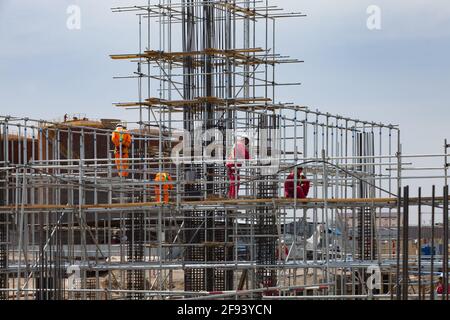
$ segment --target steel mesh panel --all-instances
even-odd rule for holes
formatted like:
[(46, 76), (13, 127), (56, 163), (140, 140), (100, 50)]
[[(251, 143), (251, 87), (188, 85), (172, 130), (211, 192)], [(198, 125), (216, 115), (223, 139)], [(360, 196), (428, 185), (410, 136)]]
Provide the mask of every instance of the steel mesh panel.
[[(258, 265), (262, 266), (267, 265), (276, 265), (276, 238), (273, 236), (276, 235), (276, 223), (275, 218), (272, 212), (266, 209), (260, 209), (258, 212), (258, 218), (257, 233), (259, 236), (256, 240), (256, 257)], [(261, 267), (257, 269), (257, 282), (258, 286), (262, 287), (272, 286), (276, 284), (276, 274), (275, 270), (270, 268)]]
[(362, 208), (359, 212), (359, 216), (357, 228), (358, 232), (357, 240), (358, 246), (358, 258), (362, 260), (376, 260), (376, 249), (375, 229), (375, 225), (372, 218), (374, 213), (371, 208)]
[[(198, 244), (205, 242), (205, 234), (203, 225), (204, 213), (193, 211), (186, 213), (185, 229), (185, 240), (187, 243)], [(206, 281), (205, 277), (206, 271), (205, 269), (185, 269), (185, 291), (202, 291), (206, 290)], [(188, 246), (185, 251), (184, 259), (186, 263), (201, 262), (205, 262), (205, 247), (195, 246)]]
[[(226, 233), (230, 234), (231, 230), (227, 228), (224, 222), (224, 212), (207, 212), (193, 211), (187, 213), (185, 237), (187, 243), (194, 244), (200, 244), (200, 246), (190, 246), (186, 248), (184, 257), (185, 263), (210, 263), (228, 261), (233, 260), (233, 247), (226, 244)], [(215, 291), (230, 290), (233, 286), (233, 271), (219, 268), (190, 268), (185, 270), (185, 287), (186, 291)]]

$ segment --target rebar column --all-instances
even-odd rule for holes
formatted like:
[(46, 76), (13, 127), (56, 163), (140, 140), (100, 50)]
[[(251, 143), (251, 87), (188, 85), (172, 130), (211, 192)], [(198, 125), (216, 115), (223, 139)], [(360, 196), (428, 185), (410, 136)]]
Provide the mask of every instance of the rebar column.
[[(357, 151), (358, 161), (360, 165), (359, 170), (362, 178), (359, 183), (358, 188), (358, 198), (372, 198), (375, 192), (373, 187), (375, 180), (375, 167), (371, 163), (375, 160), (371, 159), (374, 155), (374, 138), (373, 133), (357, 133)], [(357, 225), (358, 235), (357, 237), (358, 241), (358, 258), (361, 260), (376, 260), (375, 225), (374, 220), (375, 212), (373, 208), (369, 207), (361, 207), (358, 216), (358, 227)]]
[[(136, 262), (144, 262), (144, 212), (131, 212), (126, 221), (127, 251), (127, 260), (129, 263)], [(128, 294), (128, 299), (133, 300), (141, 300), (145, 297), (142, 293), (136, 292), (139, 291), (145, 290), (145, 274), (144, 270), (127, 270), (127, 289), (137, 291)]]
[[(184, 157), (191, 157), (194, 161), (185, 165), (184, 172), (188, 172), (196, 178), (202, 179), (204, 183), (194, 183), (185, 187), (185, 197), (194, 199), (209, 198), (217, 195), (223, 191), (216, 187), (221, 184), (222, 179), (218, 179), (223, 172), (220, 164), (212, 163), (196, 164), (194, 158), (194, 149), (200, 145), (203, 153), (207, 146), (214, 142), (215, 136), (210, 136), (205, 139), (194, 134), (195, 131), (201, 129), (203, 133), (211, 129), (218, 129), (224, 132), (223, 120), (216, 105), (208, 101), (195, 106), (187, 106), (183, 111), (184, 129), (191, 135), (191, 143)], [(218, 209), (199, 212), (193, 210), (185, 213), (185, 242), (191, 244), (200, 244), (200, 246), (190, 246), (186, 248), (184, 258), (185, 262), (219, 262), (232, 260), (232, 247), (228, 246), (229, 238), (232, 233), (232, 224), (227, 217), (227, 212)], [(183, 51), (188, 52), (196, 51), (197, 47), (201, 50), (206, 50), (220, 46), (217, 41), (219, 30), (215, 29), (217, 24), (221, 23), (220, 19), (216, 19), (215, 12), (220, 12), (211, 1), (184, 0), (182, 4)], [(186, 56), (183, 61), (184, 76), (183, 81), (184, 99), (189, 100), (198, 96), (224, 98), (223, 92), (216, 90), (216, 75), (219, 71), (214, 62), (216, 58), (208, 54), (204, 54), (200, 60), (202, 64), (198, 65), (199, 60), (194, 64), (192, 57)], [(185, 269), (185, 291), (217, 291), (233, 289), (233, 270), (205, 268), (206, 269)]]
[[(264, 267), (264, 265), (275, 265), (277, 261), (276, 256), (277, 237), (276, 239), (277, 229), (276, 208), (259, 206), (256, 211), (257, 212), (256, 239), (256, 262), (259, 267), (256, 274), (256, 288), (277, 286), (277, 279), (276, 270), (272, 268)], [(271, 146), (274, 138), (271, 134), (272, 130), (278, 127), (279, 122), (276, 116), (264, 115), (260, 115), (259, 120), (259, 135), (260, 139), (267, 137), (267, 146)], [(270, 199), (276, 197), (277, 193), (277, 185), (274, 181), (273, 177), (269, 176), (263, 176), (260, 172), (258, 182), (258, 199)], [(272, 150), (268, 147), (267, 157), (270, 157)]]

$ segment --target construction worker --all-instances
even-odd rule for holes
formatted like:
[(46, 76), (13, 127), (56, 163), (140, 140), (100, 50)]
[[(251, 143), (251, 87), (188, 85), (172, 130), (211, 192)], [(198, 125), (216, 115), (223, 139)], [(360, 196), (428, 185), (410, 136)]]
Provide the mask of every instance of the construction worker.
[(262, 281), (262, 288), (266, 288), (266, 291), (263, 292), (263, 296), (275, 296), (279, 295), (279, 291), (275, 289), (271, 289), (271, 291), (269, 288), (278, 286), (277, 285), (276, 280), (272, 278), (268, 278)]
[(235, 198), (239, 194), (240, 180), (239, 169), (242, 165), (243, 161), (250, 159), (249, 150), (249, 146), (250, 142), (247, 137), (238, 137), (237, 141), (228, 159), (226, 164), (227, 168), (228, 176), (230, 183), (228, 195), (229, 198)]
[(117, 168), (119, 172), (119, 176), (124, 177), (128, 177), (129, 173), (128, 171), (129, 165), (128, 161), (129, 155), (129, 149), (132, 142), (132, 138), (124, 126), (119, 124), (116, 128), (112, 135), (112, 141), (115, 146), (115, 161)]
[[(438, 279), (438, 282), (436, 286), (436, 294), (438, 294), (440, 295), (444, 293), (444, 286), (443, 277), (443, 273), (441, 273)], [(450, 286), (447, 286), (447, 292), (450, 293)]]
[(174, 188), (172, 183), (170, 183), (172, 180), (171, 176), (167, 173), (157, 173), (154, 181), (156, 182), (155, 187), (155, 201), (157, 202), (161, 202), (161, 186), (162, 184), (163, 192), (163, 202), (165, 203), (169, 203), (169, 190), (173, 190)]
[[(289, 254), (289, 249), (287, 245), (286, 245), (284, 240), (281, 240), (281, 245), (276, 247), (276, 256), (277, 260), (286, 260)], [(281, 247), (281, 251), (280, 253), (279, 247)]]
[[(295, 196), (299, 199), (305, 199), (308, 195), (310, 187), (310, 182), (303, 174), (303, 168), (299, 167), (297, 169), (296, 178), (295, 175), (295, 170), (292, 172), (290, 174), (287, 178), (284, 185), (285, 191), (285, 198), (294, 198)], [(295, 178), (298, 181), (295, 187)]]

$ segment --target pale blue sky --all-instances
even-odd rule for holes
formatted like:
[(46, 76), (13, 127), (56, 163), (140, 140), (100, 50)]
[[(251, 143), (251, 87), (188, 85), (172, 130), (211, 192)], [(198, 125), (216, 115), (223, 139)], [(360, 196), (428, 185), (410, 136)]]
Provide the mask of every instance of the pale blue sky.
[[(306, 62), (295, 67), (281, 68), (279, 76), (286, 81), (303, 82), (302, 86), (278, 91), (279, 100), (357, 118), (401, 125), (405, 153), (441, 152), (444, 137), (450, 138), (449, 123), (450, 115), (450, 2), (445, 0), (279, 0), (273, 2), (290, 11), (301, 11), (307, 14), (307, 18), (287, 20), (279, 24), (278, 51)], [(128, 119), (132, 114), (112, 107), (113, 102), (134, 100), (137, 94), (134, 83), (112, 80), (113, 76), (126, 74), (134, 69), (127, 64), (111, 61), (107, 55), (114, 53), (135, 52), (137, 43), (136, 20), (133, 15), (119, 15), (111, 13), (110, 8), (122, 4), (147, 2), (142, 0), (0, 0), (0, 114), (49, 119), (62, 117), (66, 113), (84, 113), (93, 118), (118, 117)], [(80, 31), (71, 31), (66, 28), (66, 10), (69, 4), (78, 4), (82, 11), (82, 27)], [(373, 3), (382, 9), (382, 31), (369, 31), (366, 26), (366, 8)]]

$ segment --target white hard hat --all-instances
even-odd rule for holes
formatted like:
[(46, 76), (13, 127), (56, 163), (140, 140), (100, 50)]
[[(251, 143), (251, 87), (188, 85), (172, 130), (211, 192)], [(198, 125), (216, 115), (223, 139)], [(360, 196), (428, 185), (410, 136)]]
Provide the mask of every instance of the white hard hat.
[(248, 139), (249, 137), (247, 133), (243, 132), (237, 134), (237, 139), (243, 139), (241, 140), (245, 139)]

